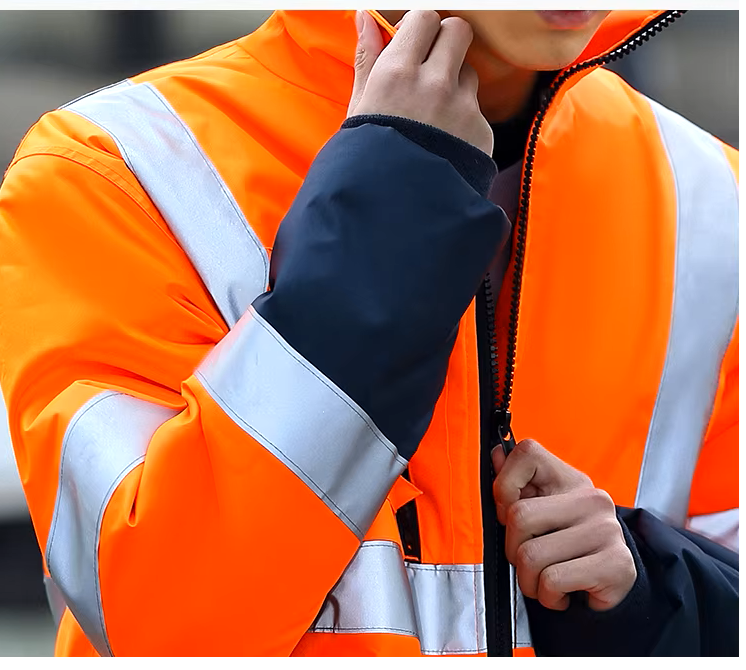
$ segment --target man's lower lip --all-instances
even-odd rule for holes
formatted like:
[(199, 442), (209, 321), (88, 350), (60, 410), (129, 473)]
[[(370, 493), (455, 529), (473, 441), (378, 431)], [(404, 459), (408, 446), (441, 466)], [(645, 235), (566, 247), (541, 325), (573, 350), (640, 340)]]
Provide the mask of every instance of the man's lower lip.
[(564, 29), (581, 28), (587, 25), (590, 21), (595, 13), (593, 10), (537, 10), (537, 13), (543, 18), (546, 23), (555, 28)]

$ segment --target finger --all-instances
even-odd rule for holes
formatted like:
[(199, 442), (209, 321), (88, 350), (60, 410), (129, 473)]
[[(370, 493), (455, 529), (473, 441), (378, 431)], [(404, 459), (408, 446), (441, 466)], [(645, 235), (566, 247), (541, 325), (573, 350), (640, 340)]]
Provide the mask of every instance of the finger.
[(588, 477), (562, 461), (533, 440), (528, 439), (520, 441), (507, 458), (496, 480), (496, 487), (500, 501), (506, 508), (522, 497), (521, 492), (529, 483), (536, 487), (540, 495), (552, 495), (583, 487), (591, 487), (592, 483)]
[(362, 97), (368, 78), (373, 67), (383, 49), (383, 38), (373, 18), (365, 10), (357, 10), (356, 15), (356, 23), (358, 31), (358, 40), (355, 58), (355, 77), (347, 117), (352, 116)]
[[(622, 531), (617, 521), (613, 502), (606, 492), (596, 489), (583, 489), (564, 494), (523, 499), (506, 508), (506, 541), (505, 546), (506, 556), (511, 563), (516, 564), (518, 548), (527, 540), (594, 520), (601, 528), (607, 520), (616, 525), (619, 535)], [(606, 537), (605, 533), (608, 529), (604, 527), (599, 529), (599, 534)]]
[(564, 610), (569, 604), (568, 593), (579, 591), (589, 592), (589, 606), (598, 611), (611, 608), (618, 604), (629, 591), (636, 577), (636, 572), (627, 547), (623, 546), (614, 549), (600, 552), (547, 567), (540, 575), (537, 591), (538, 600), (547, 609)]
[(514, 560), (510, 561), (515, 565), (518, 584), (523, 594), (532, 598), (538, 598), (538, 587), (540, 574), (551, 565), (562, 563), (594, 553), (604, 545), (604, 539), (596, 530), (596, 524), (586, 523), (529, 539), (518, 546), (514, 553)]
[(479, 83), (477, 72), (469, 63), (464, 62), (459, 75), (459, 86), (465, 89), (472, 91), (475, 96), (477, 95)]
[[(507, 509), (501, 498), (499, 491), (497, 477), (492, 483), (493, 492), (493, 496), (495, 500), (498, 519), (502, 525), (506, 525), (506, 513)], [(503, 448), (499, 446), (494, 448), (491, 455), (492, 457), (493, 467), (496, 474), (500, 473), (506, 461), (506, 457)], [(531, 484), (529, 484), (521, 490), (521, 500), (536, 497), (539, 493), (537, 489)]]
[(434, 41), (441, 27), (440, 16), (434, 10), (411, 10), (402, 18), (400, 26), (386, 49), (386, 57), (395, 59), (403, 65), (408, 66), (420, 66), (427, 58)]
[(450, 79), (457, 85), (467, 51), (473, 39), (473, 32), (471, 26), (463, 19), (456, 17), (449, 17), (442, 20), (439, 32), (425, 62), (427, 67)]
[(506, 461), (506, 456), (502, 447), (499, 445), (492, 449), (491, 455), (494, 471), (496, 475), (499, 474)]

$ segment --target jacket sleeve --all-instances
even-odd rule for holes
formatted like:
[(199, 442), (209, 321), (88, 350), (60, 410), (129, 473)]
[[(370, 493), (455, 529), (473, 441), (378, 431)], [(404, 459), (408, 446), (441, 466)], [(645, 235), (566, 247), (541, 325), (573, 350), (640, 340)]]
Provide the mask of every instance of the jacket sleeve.
[(607, 612), (596, 612), (590, 609), (580, 594), (575, 594), (567, 611), (561, 612), (546, 609), (537, 600), (525, 599), (536, 655), (560, 656), (738, 656), (738, 556), (730, 550), (687, 530), (673, 528), (645, 510), (618, 508), (619, 518), (628, 545), (633, 555), (638, 575), (634, 586), (623, 602)]
[[(105, 655), (288, 655), (313, 621), (329, 591), (343, 571), (406, 461), (358, 403), (288, 342), (270, 320), (295, 305), (290, 297), (277, 300), (278, 310), (265, 318), (255, 307), (228, 330), (192, 265), (133, 176), (92, 151), (48, 147), (23, 153), (10, 168), (0, 193), (0, 342), (1, 378), (17, 462), (45, 563), (69, 610), (98, 652)], [(382, 216), (372, 193), (392, 191), (417, 177), (410, 161), (419, 159), (434, 188), (464, 199), (446, 213), (469, 212), (458, 220), (477, 231), (472, 245), (498, 244), (501, 234), (487, 231), (497, 211), (446, 162), (387, 129), (366, 140), (356, 128), (341, 132), (358, 134), (360, 152), (383, 140), (393, 151), (374, 183), (353, 179), (354, 173), (332, 169), (338, 156), (351, 156), (348, 143), (325, 148), (292, 216), (318, 227), (354, 214), (356, 226), (371, 228)], [(438, 224), (438, 201), (429, 206), (424, 195), (385, 212), (394, 228), (415, 219)], [(438, 327), (449, 338), (460, 315), (451, 312)], [(476, 265), (490, 262), (484, 250), (472, 255)], [(350, 198), (363, 200), (365, 207), (344, 209)], [(447, 344), (435, 338), (433, 347), (447, 357)], [(472, 248), (462, 239), (456, 251)], [(398, 260), (412, 259), (411, 247)], [(393, 269), (378, 257), (383, 272)]]

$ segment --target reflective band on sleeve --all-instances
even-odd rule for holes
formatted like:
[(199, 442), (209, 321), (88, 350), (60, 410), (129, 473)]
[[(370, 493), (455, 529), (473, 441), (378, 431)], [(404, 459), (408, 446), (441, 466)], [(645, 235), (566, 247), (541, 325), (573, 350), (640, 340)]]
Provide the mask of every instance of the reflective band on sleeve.
[(267, 252), (256, 236), (227, 186), (201, 148), (191, 131), (155, 87), (148, 83), (133, 85), (123, 82), (79, 99), (62, 108), (79, 115), (103, 129), (116, 143), (123, 158), (162, 215), (204, 282), (229, 327), (233, 326), (257, 296), (266, 291), (269, 267)]
[(714, 401), (721, 363), (735, 326), (738, 308), (738, 193), (733, 174), (721, 147), (714, 138), (678, 115), (651, 101), (675, 180), (677, 203), (677, 238), (673, 303), (668, 350), (643, 458), (635, 506), (644, 508), (673, 524), (682, 526), (686, 520), (692, 478)]
[(251, 307), (248, 312), (212, 351), (198, 369), (196, 375), (215, 402), (243, 429), (279, 459), (322, 499), (329, 508), (362, 540), (396, 478), (406, 468), (406, 462), (365, 413), (341, 390), (290, 347), (274, 329)]
[(309, 632), (322, 633), (368, 633), (385, 632), (418, 637), (423, 655), (451, 655), (485, 653), (486, 649), (485, 609), (483, 583), (483, 567), (479, 565), (439, 565), (404, 563), (398, 544), (386, 541), (365, 541), (338, 583), (329, 594), (319, 615)]
[(46, 550), (46, 560), (52, 578), (69, 608), (98, 653), (105, 656), (111, 656), (101, 602), (98, 567), (98, 546), (102, 520), (108, 501), (119, 483), (143, 460), (148, 444), (158, 427), (175, 415), (175, 411), (111, 391), (106, 391), (93, 398), (80, 409), (71, 420), (63, 440), (58, 492)]
[(687, 529), (699, 534), (737, 553), (739, 552), (739, 508), (716, 513), (690, 517), (686, 525)]

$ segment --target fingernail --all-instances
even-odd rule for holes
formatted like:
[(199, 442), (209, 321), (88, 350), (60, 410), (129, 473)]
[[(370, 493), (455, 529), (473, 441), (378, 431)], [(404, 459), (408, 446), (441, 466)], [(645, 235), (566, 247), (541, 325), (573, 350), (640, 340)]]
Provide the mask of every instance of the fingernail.
[(356, 22), (358, 37), (362, 36), (363, 28), (364, 30), (365, 21), (362, 10), (356, 10)]

